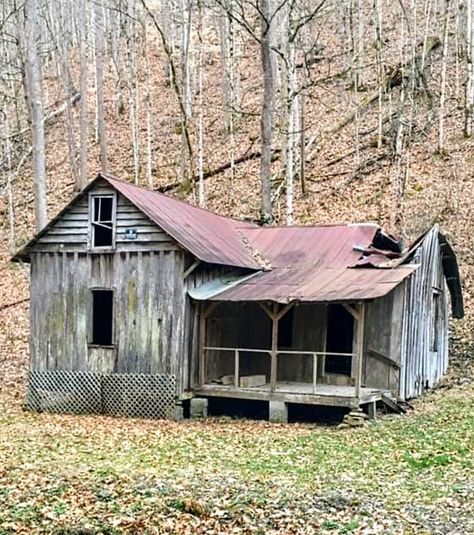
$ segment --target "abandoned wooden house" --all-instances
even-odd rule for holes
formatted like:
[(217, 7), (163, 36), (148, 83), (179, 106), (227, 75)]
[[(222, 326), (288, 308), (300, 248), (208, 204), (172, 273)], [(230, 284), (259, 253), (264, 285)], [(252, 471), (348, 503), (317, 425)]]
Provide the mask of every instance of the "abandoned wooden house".
[(377, 401), (414, 398), (439, 381), (448, 366), (448, 325), (449, 305), (455, 318), (463, 317), (462, 292), (455, 253), (436, 224), (407, 249), (374, 224), (359, 224), (293, 227), (260, 227), (252, 223), (224, 217), (106, 175), (100, 175), (13, 258), (31, 264), (31, 364), (27, 401), (30, 409), (105, 413), (160, 417), (179, 416), (183, 401), (191, 399), (191, 412), (204, 411), (207, 398), (214, 397), (268, 401), (270, 420), (285, 420), (289, 403), (373, 409)]

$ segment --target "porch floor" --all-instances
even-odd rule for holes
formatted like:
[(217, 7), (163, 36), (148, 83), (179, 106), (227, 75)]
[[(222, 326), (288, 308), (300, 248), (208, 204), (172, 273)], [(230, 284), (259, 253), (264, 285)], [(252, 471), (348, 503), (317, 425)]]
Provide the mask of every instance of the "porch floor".
[(355, 396), (355, 386), (342, 386), (326, 384), (317, 384), (314, 393), (312, 383), (286, 382), (278, 381), (276, 385), (274, 392), (271, 392), (270, 383), (261, 386), (249, 388), (240, 388), (232, 385), (206, 384), (195, 389), (195, 394), (201, 396), (224, 397), (255, 400), (276, 400), (291, 403), (298, 403), (328, 406), (357, 407), (361, 405), (378, 401), (382, 398), (382, 394), (390, 394), (389, 390), (362, 387), (360, 401)]

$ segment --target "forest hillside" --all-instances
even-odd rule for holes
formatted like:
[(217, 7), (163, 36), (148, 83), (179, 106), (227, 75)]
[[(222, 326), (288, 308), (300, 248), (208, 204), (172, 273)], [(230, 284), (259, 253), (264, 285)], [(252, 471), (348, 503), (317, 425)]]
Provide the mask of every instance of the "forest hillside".
[(0, 370), (16, 393), (26, 370), (28, 347), (28, 268), (9, 262), (10, 256), (101, 170), (224, 214), (272, 224), (314, 224), (344, 222), (376, 222), (408, 242), (438, 222), (458, 253), (464, 284), (467, 317), (452, 327), (460, 355), (468, 355), (473, 343), (474, 295), (474, 142), (472, 128), (474, 112), (474, 0), (372, 0), (179, 0), (48, 0), (4, 0), (0, 9), (0, 207), (3, 238), (0, 248)]

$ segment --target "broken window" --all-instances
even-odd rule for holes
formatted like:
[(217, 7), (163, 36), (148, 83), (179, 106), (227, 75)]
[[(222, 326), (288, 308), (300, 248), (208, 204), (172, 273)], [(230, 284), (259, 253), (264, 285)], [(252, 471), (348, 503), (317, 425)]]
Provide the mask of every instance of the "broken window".
[(109, 195), (107, 196), (95, 196), (91, 197), (92, 205), (91, 224), (92, 222), (92, 245), (94, 248), (101, 247), (113, 247), (114, 238), (114, 223), (113, 219), (114, 207), (114, 195)]
[(292, 348), (293, 342), (294, 318), (294, 309), (292, 306), (280, 319), (278, 325), (278, 348), (283, 349), (288, 349)]
[[(352, 353), (353, 349), (354, 319), (352, 315), (341, 305), (328, 305), (327, 310), (327, 329), (326, 352), (331, 353), (343, 354)], [(351, 372), (352, 356), (327, 355), (325, 361), (325, 373), (341, 374), (350, 376)]]
[(113, 345), (113, 291), (100, 289), (101, 290), (92, 290), (92, 328), (91, 343), (95, 345), (108, 346)]

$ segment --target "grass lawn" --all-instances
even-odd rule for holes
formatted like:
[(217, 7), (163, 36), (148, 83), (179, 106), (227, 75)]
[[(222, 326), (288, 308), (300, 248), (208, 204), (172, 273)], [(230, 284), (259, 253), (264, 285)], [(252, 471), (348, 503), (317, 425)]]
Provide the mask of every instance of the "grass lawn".
[(98, 417), (23, 413), (19, 401), (4, 395), (0, 399), (0, 534), (31, 533), (83, 534), (90, 533), (340, 533), (405, 533), (474, 533), (474, 385), (462, 385), (428, 394), (409, 415), (384, 417), (360, 429), (343, 430), (313, 424), (272, 425), (265, 423), (213, 418), (205, 422), (163, 422)]

